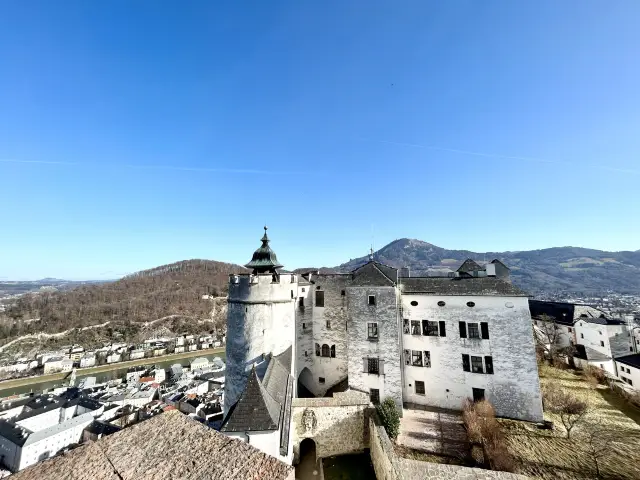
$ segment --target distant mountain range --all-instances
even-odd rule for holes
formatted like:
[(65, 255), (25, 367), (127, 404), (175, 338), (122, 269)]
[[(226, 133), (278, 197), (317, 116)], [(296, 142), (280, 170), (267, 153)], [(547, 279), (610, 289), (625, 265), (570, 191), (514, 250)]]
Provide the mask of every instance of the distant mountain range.
[[(420, 240), (403, 238), (394, 241), (374, 253), (374, 260), (399, 268), (407, 266), (411, 268), (411, 276), (439, 275), (456, 270), (465, 259), (470, 258), (479, 262), (488, 261), (498, 258), (511, 269), (512, 282), (532, 294), (562, 291), (566, 292), (601, 293), (608, 291), (619, 293), (640, 294), (640, 250), (634, 251), (611, 252), (575, 247), (557, 247), (539, 250), (512, 252), (491, 252), (481, 253), (462, 250), (448, 250)], [(364, 256), (339, 265), (334, 270), (345, 272), (352, 270), (368, 261), (368, 257)]]

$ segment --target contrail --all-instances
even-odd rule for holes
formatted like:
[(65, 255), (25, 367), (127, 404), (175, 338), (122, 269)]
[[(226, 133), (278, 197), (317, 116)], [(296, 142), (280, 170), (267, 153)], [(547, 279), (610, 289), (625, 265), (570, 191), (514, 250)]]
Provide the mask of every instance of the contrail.
[(144, 169), (159, 170), (184, 171), (237, 174), (279, 175), (305, 175), (311, 173), (302, 171), (278, 171), (250, 169), (217, 168), (201, 167), (186, 167), (166, 165), (122, 164), (90, 164), (78, 162), (55, 161), (12, 159), (0, 159), (0, 163), (37, 164), (72, 166), (85, 167), (89, 168), (93, 167), (112, 168)]
[(513, 156), (497, 154), (478, 152), (455, 149), (437, 146), (398, 142), (375, 139), (363, 138), (359, 138), (362, 140), (394, 145), (442, 151), (489, 158), (525, 161), (540, 163), (564, 165), (576, 168), (584, 167), (622, 173), (627, 173), (640, 175), (640, 170), (625, 169), (600, 165), (586, 164), (579, 164), (571, 162), (545, 159), (531, 157)]

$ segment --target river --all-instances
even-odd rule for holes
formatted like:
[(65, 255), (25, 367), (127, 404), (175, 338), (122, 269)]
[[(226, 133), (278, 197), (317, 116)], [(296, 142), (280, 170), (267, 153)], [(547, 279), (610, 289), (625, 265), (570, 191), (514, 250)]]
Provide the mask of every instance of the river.
[[(38, 381), (36, 376), (31, 384), (2, 388), (2, 383), (0, 383), (0, 398), (32, 392), (36, 393), (69, 384), (68, 379)], [(217, 357), (225, 359), (225, 351), (205, 354), (201, 351), (195, 351), (192, 356), (181, 358), (172, 358), (166, 359), (162, 357), (147, 359), (146, 366), (158, 366), (166, 370), (172, 365), (179, 363), (184, 366), (189, 366), (191, 361), (195, 358), (203, 357), (210, 360)], [(115, 363), (113, 368), (107, 371), (98, 373), (83, 373), (82, 370), (77, 370), (76, 386), (82, 378), (93, 376), (96, 377), (96, 383), (100, 383), (119, 378), (124, 378), (127, 372), (132, 366)]]

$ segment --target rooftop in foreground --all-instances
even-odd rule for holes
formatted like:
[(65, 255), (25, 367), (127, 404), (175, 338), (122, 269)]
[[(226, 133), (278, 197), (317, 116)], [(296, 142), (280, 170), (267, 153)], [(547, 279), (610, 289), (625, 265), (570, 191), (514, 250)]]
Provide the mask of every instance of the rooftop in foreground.
[(78, 448), (68, 453), (43, 462), (19, 472), (12, 477), (16, 480), (38, 480), (48, 478), (79, 480), (139, 480), (164, 479), (223, 480), (293, 479), (293, 467), (282, 462), (239, 440), (230, 438), (191, 419), (177, 411), (169, 411), (139, 424)]

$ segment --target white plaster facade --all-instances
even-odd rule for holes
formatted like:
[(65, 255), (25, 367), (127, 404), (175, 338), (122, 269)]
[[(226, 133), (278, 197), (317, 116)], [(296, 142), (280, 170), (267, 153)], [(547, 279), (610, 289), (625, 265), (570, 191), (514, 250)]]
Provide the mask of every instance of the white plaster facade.
[[(622, 381), (635, 390), (640, 390), (640, 371), (639, 362), (635, 361), (631, 363), (625, 360), (623, 356), (619, 359), (616, 359), (616, 369), (618, 373), (618, 376)], [(634, 354), (631, 358), (636, 358), (640, 356), (640, 354)]]
[[(461, 409), (464, 399), (474, 397), (474, 389), (482, 389), (485, 398), (491, 402), (499, 416), (535, 421), (542, 421), (542, 407), (534, 345), (527, 297), (495, 296), (454, 296), (407, 294), (402, 297), (403, 316), (409, 323), (409, 333), (402, 334), (404, 375), (403, 382), (403, 397), (405, 402), (451, 409)], [(425, 365), (425, 352), (428, 352), (429, 366), (414, 366), (411, 352), (421, 352), (421, 365)], [(424, 335), (424, 320), (434, 322), (434, 335)], [(473, 371), (472, 357), (480, 358), (481, 373)], [(469, 355), (469, 372), (463, 368), (463, 355)], [(487, 338), (482, 338), (482, 323), (486, 324)], [(418, 332), (412, 329), (411, 322), (418, 322)], [(461, 338), (460, 328), (465, 328), (465, 338)], [(416, 381), (423, 382), (419, 390)]]

